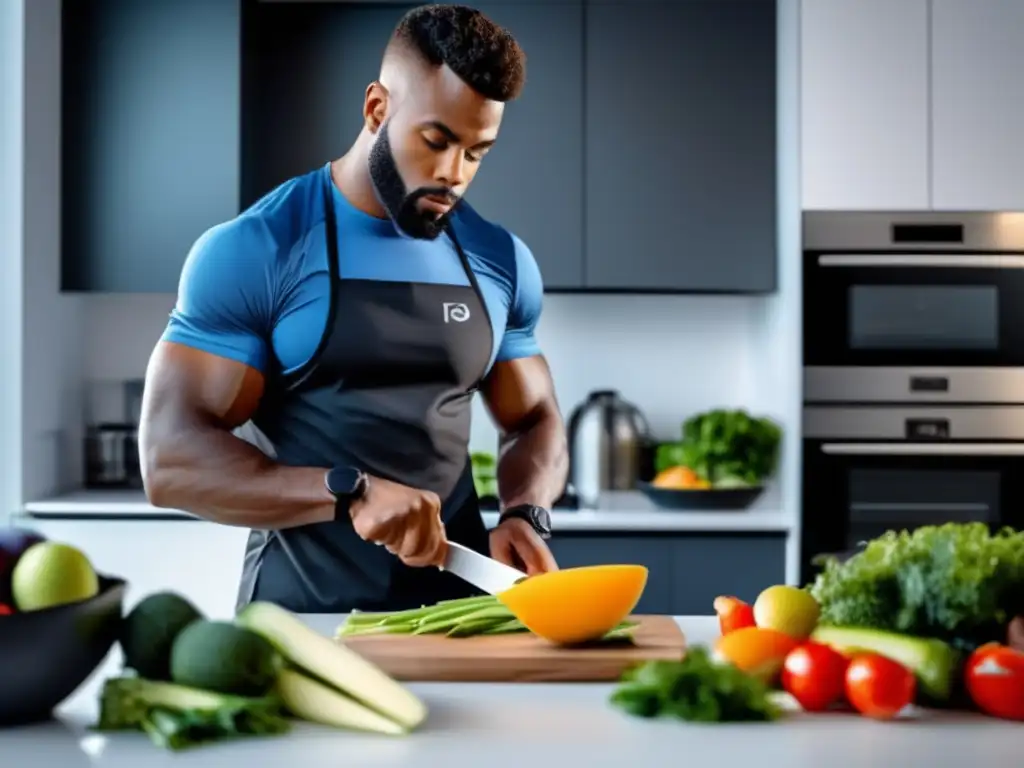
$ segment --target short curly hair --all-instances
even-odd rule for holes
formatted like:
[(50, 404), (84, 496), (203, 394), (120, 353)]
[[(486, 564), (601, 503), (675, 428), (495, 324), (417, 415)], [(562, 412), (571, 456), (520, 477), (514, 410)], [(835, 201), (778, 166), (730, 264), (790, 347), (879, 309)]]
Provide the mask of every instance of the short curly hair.
[(485, 98), (501, 102), (511, 101), (519, 96), (525, 82), (526, 56), (511, 33), (491, 20), (480, 11), (464, 5), (444, 4), (422, 5), (409, 11), (399, 21), (394, 31), (392, 41), (420, 55), (432, 66), (447, 65), (460, 79)]

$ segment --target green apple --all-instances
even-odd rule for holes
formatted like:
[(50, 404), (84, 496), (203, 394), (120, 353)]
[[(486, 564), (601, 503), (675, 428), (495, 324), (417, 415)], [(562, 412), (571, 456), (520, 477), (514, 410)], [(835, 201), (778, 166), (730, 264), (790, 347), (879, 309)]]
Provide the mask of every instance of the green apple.
[(20, 611), (33, 611), (86, 600), (96, 595), (99, 590), (99, 578), (87, 556), (72, 545), (50, 541), (33, 544), (26, 550), (18, 561), (13, 571), (11, 589), (15, 604)]

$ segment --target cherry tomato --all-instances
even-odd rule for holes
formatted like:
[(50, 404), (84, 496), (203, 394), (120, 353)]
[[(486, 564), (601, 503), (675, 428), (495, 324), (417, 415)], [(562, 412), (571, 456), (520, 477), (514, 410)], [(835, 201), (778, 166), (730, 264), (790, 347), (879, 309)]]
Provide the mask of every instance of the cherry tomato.
[(904, 707), (913, 702), (916, 691), (916, 680), (912, 672), (899, 663), (874, 653), (856, 654), (849, 664), (845, 678), (845, 690), (848, 701), (860, 713), (876, 719), (893, 719)]
[(756, 626), (752, 606), (736, 597), (728, 596), (722, 596), (715, 598), (713, 606), (719, 618), (721, 634), (725, 635), (738, 629)]
[(14, 610), (12, 607), (2, 603), (0, 603), (0, 616), (9, 615), (14, 615)]
[(784, 690), (794, 697), (805, 711), (813, 712), (824, 710), (839, 700), (844, 695), (846, 672), (849, 662), (847, 658), (829, 646), (813, 642), (808, 642), (799, 646), (788, 654), (784, 662), (781, 681)]
[(978, 648), (969, 658), (965, 667), (965, 685), (972, 700), (981, 711), (991, 716), (1013, 720), (1024, 720), (1024, 653), (1004, 645), (992, 643)]

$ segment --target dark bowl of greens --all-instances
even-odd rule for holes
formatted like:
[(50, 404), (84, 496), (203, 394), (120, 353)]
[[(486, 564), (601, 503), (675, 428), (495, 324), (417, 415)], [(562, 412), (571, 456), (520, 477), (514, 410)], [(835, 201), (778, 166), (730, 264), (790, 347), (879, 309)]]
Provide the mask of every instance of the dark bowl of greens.
[[(653, 503), (662, 508), (677, 510), (742, 510), (748, 508), (763, 492), (777, 465), (782, 434), (778, 425), (768, 418), (753, 416), (743, 410), (718, 409), (695, 415), (683, 422), (681, 440), (658, 445), (654, 459), (655, 478), (653, 483), (640, 483), (639, 488)], [(669, 478), (684, 467), (693, 483), (679, 485)]]
[(665, 510), (682, 511), (741, 511), (750, 507), (765, 490), (761, 486), (748, 486), (695, 489), (682, 489), (661, 487), (641, 481), (637, 487), (653, 504)]

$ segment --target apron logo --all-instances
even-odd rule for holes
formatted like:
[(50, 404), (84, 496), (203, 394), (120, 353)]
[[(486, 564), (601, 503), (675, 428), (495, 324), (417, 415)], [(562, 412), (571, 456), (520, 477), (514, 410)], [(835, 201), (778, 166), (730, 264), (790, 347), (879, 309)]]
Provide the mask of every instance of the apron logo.
[(470, 316), (469, 308), (465, 304), (456, 302), (443, 302), (444, 320), (445, 323), (454, 322), (464, 322), (468, 320)]

